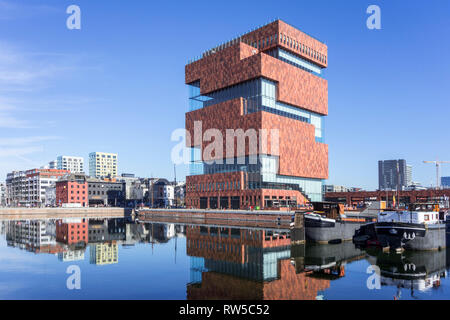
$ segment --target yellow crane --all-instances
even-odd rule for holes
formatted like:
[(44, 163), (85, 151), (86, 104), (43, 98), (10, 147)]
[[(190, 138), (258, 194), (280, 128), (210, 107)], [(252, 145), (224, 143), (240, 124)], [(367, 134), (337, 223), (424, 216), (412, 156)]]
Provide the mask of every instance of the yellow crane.
[(450, 162), (450, 161), (442, 161), (436, 160), (434, 161), (422, 161), (425, 163), (431, 164), (435, 164), (436, 166), (436, 188), (439, 189), (440, 183), (440, 165), (443, 164), (449, 164)]

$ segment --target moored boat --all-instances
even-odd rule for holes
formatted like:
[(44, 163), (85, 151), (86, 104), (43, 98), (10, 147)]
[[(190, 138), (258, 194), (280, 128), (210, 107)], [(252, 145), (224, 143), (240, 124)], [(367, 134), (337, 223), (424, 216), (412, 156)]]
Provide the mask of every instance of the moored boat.
[(410, 210), (380, 211), (375, 228), (378, 240), (386, 247), (397, 248), (402, 247), (406, 249), (421, 250), (434, 250), (441, 249), (446, 247), (446, 240), (445, 223), (442, 216), (439, 212), (439, 205), (423, 203), (425, 204), (416, 204), (410, 205)]
[(313, 205), (314, 210), (309, 212), (304, 212), (305, 226), (305, 232), (307, 240), (310, 240), (315, 242), (324, 244), (328, 243), (346, 241), (352, 240), (355, 233), (360, 227), (366, 223), (368, 219), (357, 216), (347, 216), (344, 212), (344, 208), (343, 204), (328, 202), (314, 202)]

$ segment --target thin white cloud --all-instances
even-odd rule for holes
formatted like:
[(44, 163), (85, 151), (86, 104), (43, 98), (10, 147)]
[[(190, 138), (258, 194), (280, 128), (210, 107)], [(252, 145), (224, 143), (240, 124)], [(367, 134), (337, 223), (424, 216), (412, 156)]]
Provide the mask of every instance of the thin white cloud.
[(29, 121), (17, 118), (9, 114), (1, 113), (0, 114), (0, 128), (15, 129), (26, 129), (33, 128), (33, 127), (29, 122)]
[(11, 148), (4, 148), (0, 147), (0, 158), (3, 157), (18, 157), (44, 151), (44, 148), (41, 146), (27, 146), (29, 147)]
[(0, 20), (7, 20), (26, 19), (35, 16), (41, 16), (47, 14), (54, 14), (62, 11), (61, 9), (54, 7), (46, 5), (38, 4), (26, 4), (14, 2), (12, 1), (0, 0)]
[(18, 48), (4, 42), (0, 42), (0, 89), (2, 92), (15, 91), (30, 91), (42, 89), (49, 85), (49, 82), (57, 77), (66, 76), (77, 70), (79, 63), (79, 57), (69, 54), (35, 53), (26, 51), (26, 49)]
[(4, 138), (0, 138), (0, 147), (11, 146), (16, 146), (29, 144), (51, 140), (55, 140), (60, 139), (60, 137), (54, 136), (31, 136), (29, 137), (22, 137)]

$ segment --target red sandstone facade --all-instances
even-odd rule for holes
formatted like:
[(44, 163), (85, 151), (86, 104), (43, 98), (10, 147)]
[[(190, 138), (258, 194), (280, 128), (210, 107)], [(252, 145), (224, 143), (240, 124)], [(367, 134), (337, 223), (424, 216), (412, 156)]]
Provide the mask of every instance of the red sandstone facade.
[[(185, 71), (186, 84), (199, 83), (200, 93), (205, 95), (255, 79), (266, 79), (276, 83), (276, 100), (281, 103), (322, 116), (328, 115), (328, 88), (327, 81), (319, 76), (268, 54), (271, 49), (279, 48), (320, 68), (327, 68), (327, 46), (319, 41), (281, 21), (277, 20), (259, 29), (249, 33), (223, 47), (204, 53), (201, 59), (187, 65)], [(186, 113), (186, 129), (191, 138), (186, 147), (201, 149), (202, 161), (219, 160), (224, 159), (227, 148), (234, 145), (233, 154), (226, 154), (227, 158), (255, 155), (269, 155), (278, 158), (278, 176), (320, 180), (328, 178), (328, 146), (316, 140), (315, 127), (312, 123), (301, 121), (270, 112), (262, 111), (246, 113), (246, 99), (238, 97)], [(203, 208), (229, 208), (270, 207), (300, 205), (308, 201), (306, 193), (299, 190), (266, 187), (249, 188), (249, 173), (242, 171), (187, 176), (186, 205), (190, 207)], [(225, 138), (227, 129), (255, 130), (257, 135), (257, 148), (250, 148), (247, 142), (242, 150), (237, 147), (237, 139), (223, 141), (223, 153), (203, 154), (211, 141), (204, 141), (203, 134), (209, 129), (218, 129)], [(279, 144), (276, 148), (271, 135), (264, 139), (262, 134), (273, 129), (278, 130)], [(201, 135), (195, 133), (196, 124), (201, 123)]]

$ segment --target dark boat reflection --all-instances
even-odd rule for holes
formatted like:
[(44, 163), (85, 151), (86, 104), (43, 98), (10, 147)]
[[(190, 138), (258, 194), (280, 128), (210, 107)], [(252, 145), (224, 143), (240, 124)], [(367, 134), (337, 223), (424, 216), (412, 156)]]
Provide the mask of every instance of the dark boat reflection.
[(409, 289), (411, 297), (416, 298), (415, 292), (426, 292), (432, 290), (437, 290), (441, 285), (441, 280), (447, 277), (446, 265), (447, 254), (447, 250), (433, 251), (406, 251), (400, 254), (392, 252), (385, 252), (373, 250), (368, 250), (369, 255), (367, 259), (371, 264), (379, 267), (380, 271), (380, 280), (381, 286), (396, 287), (396, 292), (394, 299), (401, 299), (401, 289)]

